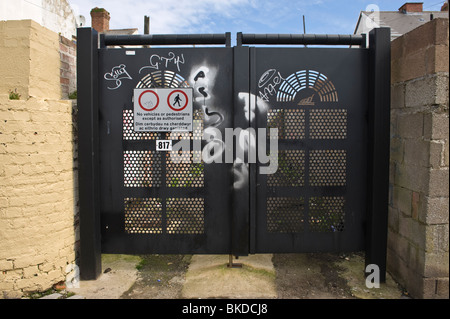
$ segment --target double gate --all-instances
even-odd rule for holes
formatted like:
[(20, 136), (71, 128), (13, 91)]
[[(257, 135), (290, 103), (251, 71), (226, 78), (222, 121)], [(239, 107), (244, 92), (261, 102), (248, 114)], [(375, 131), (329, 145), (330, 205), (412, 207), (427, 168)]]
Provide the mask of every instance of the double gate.
[[(84, 279), (96, 278), (101, 270), (100, 253), (232, 254), (237, 256), (257, 253), (342, 252), (366, 250), (366, 262), (379, 264), (384, 280), (387, 224), (389, 129), (389, 29), (377, 29), (371, 32), (367, 49), (365, 36), (265, 35), (237, 34), (237, 46), (231, 47), (230, 35), (100, 36), (89, 27), (78, 30), (78, 109), (80, 225), (81, 237), (81, 274)], [(192, 131), (180, 133), (134, 131), (134, 89), (160, 89), (193, 88)], [(156, 140), (171, 140), (176, 151), (157, 151)], [(343, 48), (303, 47), (309, 44), (352, 46)], [(172, 152), (176, 152), (182, 162), (172, 161)], [(272, 47), (249, 46), (269, 43)], [(187, 148), (176, 148), (177, 143), (183, 143)]]

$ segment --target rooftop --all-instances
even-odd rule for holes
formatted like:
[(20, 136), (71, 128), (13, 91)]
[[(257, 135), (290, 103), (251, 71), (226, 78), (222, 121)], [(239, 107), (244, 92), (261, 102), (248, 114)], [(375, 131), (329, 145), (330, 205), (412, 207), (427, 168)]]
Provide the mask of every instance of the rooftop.
[[(428, 22), (433, 19), (440, 18), (449, 18), (449, 11), (423, 11), (422, 8), (422, 3), (406, 3), (396, 11), (361, 11), (355, 29), (354, 34), (366, 33), (375, 27), (391, 27), (391, 39), (394, 39)], [(444, 10), (445, 4), (442, 9)]]

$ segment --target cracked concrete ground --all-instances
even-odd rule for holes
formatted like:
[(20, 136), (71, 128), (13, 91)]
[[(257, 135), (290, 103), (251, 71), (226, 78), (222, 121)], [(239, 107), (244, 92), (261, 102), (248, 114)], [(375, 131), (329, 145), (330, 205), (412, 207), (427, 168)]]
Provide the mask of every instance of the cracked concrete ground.
[(102, 262), (104, 273), (95, 281), (81, 281), (80, 288), (73, 288), (69, 290), (88, 299), (202, 299), (208, 298), (265, 299), (396, 299), (405, 298), (404, 292), (388, 274), (386, 283), (381, 284), (380, 288), (367, 288), (365, 284), (364, 269), (364, 253), (343, 255), (323, 253), (309, 254), (264, 254), (241, 257), (233, 262), (243, 264), (242, 268), (228, 268), (228, 255), (146, 255), (140, 256), (118, 255), (102, 255)]

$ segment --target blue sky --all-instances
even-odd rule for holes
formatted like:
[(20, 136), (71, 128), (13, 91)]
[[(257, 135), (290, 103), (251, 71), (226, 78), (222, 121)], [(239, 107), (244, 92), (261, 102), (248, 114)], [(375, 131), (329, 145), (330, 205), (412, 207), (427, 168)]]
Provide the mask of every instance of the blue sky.
[[(303, 33), (302, 15), (306, 15), (306, 33), (352, 34), (354, 30), (360, 11), (364, 11), (368, 5), (375, 4), (383, 11), (396, 11), (407, 0), (382, 0), (378, 1), (352, 0), (348, 1), (330, 0), (311, 0), (305, 1), (283, 0), (142, 0), (68, 0), (76, 13), (85, 16), (87, 26), (91, 25), (90, 10), (95, 7), (103, 7), (111, 13), (110, 29), (127, 28), (139, 28), (139, 33), (143, 33), (144, 15), (150, 16), (151, 22), (150, 32), (154, 34), (189, 33), (218, 33), (231, 32), (234, 36), (237, 32), (252, 33)], [(439, 11), (445, 1), (431, 0), (425, 0), (423, 6), (425, 11)]]

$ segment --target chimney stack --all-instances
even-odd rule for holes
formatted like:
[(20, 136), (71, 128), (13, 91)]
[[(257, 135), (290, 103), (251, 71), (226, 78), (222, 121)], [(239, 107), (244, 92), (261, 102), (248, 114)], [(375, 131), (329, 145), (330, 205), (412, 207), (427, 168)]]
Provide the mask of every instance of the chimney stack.
[(97, 7), (93, 9), (92, 9), (90, 13), (92, 21), (92, 26), (96, 31), (100, 33), (109, 30), (110, 13), (103, 8), (99, 8)]
[(403, 13), (418, 12), (423, 12), (423, 3), (421, 2), (408, 2), (404, 4), (399, 8), (399, 12)]

